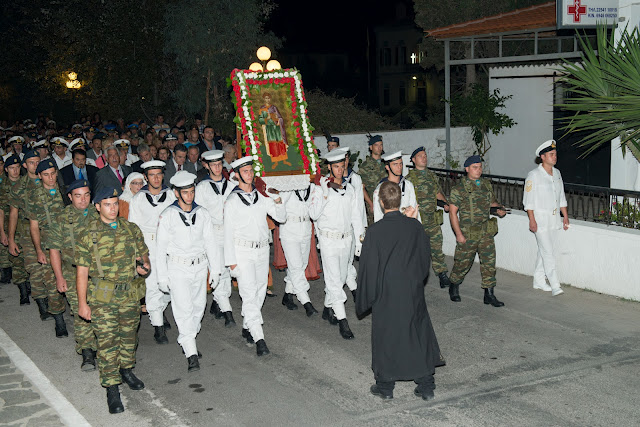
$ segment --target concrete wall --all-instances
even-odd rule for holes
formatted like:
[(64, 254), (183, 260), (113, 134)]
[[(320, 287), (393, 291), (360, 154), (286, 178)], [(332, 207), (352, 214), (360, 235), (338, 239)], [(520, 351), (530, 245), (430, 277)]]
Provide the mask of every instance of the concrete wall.
[[(561, 283), (606, 294), (640, 301), (640, 256), (637, 251), (640, 246), (640, 230), (627, 229), (622, 227), (591, 223), (577, 220), (571, 220), (571, 225), (568, 231), (559, 231), (556, 249), (557, 272)], [(528, 218), (525, 212), (513, 210), (511, 214), (499, 220), (499, 232), (496, 236), (497, 267), (532, 277), (537, 253), (537, 247), (534, 235), (528, 229)], [(443, 250), (446, 255), (453, 256), (455, 249), (455, 238), (447, 215), (445, 215), (445, 222), (442, 228), (444, 237)]]
[[(429, 167), (444, 168), (445, 164), (445, 128), (437, 129), (418, 129), (394, 131), (371, 131), (372, 135), (380, 134), (383, 138), (385, 153), (401, 151), (408, 156), (417, 147), (424, 146), (428, 157)], [(473, 153), (475, 146), (472, 139), (470, 128), (466, 127), (451, 128), (451, 157), (459, 163), (461, 169), (465, 159)], [(340, 146), (349, 147), (352, 152), (359, 151), (359, 158), (364, 160), (368, 154), (368, 139), (366, 134), (336, 134), (332, 135), (340, 138)], [(326, 145), (326, 137), (318, 135), (314, 135), (315, 144), (324, 156), (327, 152)], [(357, 166), (357, 161), (353, 158), (351, 162)], [(405, 166), (409, 160), (405, 158)], [(442, 142), (438, 145), (439, 138)]]

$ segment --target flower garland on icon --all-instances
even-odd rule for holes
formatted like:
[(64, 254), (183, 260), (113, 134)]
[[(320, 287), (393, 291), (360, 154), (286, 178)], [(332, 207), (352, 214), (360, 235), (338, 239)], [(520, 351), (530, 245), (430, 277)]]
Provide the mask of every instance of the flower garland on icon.
[(253, 156), (254, 162), (254, 169), (256, 176), (265, 176), (260, 142), (256, 135), (260, 128), (257, 122), (250, 97), (249, 86), (262, 85), (283, 85), (288, 84), (290, 88), (290, 100), (289, 104), (292, 114), (292, 121), (289, 125), (293, 132), (297, 143), (297, 149), (303, 162), (303, 173), (308, 174), (320, 173), (320, 164), (317, 152), (313, 140), (312, 132), (314, 128), (309, 123), (307, 113), (307, 105), (304, 95), (300, 73), (295, 69), (287, 69), (274, 71), (258, 72), (247, 70), (234, 69), (229, 80), (233, 88), (232, 99), (237, 112), (234, 120), (241, 130), (242, 138), (240, 142), (242, 149), (247, 156)]

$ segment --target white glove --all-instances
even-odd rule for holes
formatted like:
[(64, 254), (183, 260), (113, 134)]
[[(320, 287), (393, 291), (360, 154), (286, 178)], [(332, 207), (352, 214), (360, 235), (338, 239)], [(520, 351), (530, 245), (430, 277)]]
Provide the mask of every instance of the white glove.
[(362, 244), (358, 242), (357, 242), (355, 246), (355, 249), (354, 256), (359, 257), (361, 253), (362, 248)]
[(238, 272), (239, 270), (237, 264), (236, 267), (233, 269), (229, 268), (231, 278), (238, 278)]
[(271, 188), (267, 188), (266, 191), (265, 191), (269, 198), (273, 199), (274, 201), (278, 202), (282, 199), (281, 198), (279, 194), (270, 192), (269, 190), (273, 189), (270, 187)]
[(229, 180), (238, 182), (238, 181), (235, 175), (235, 171), (232, 170), (229, 175)]
[(171, 283), (167, 280), (163, 280), (159, 282), (158, 283), (159, 290), (165, 293), (169, 293), (170, 291), (169, 284)]
[(322, 189), (323, 195), (325, 197), (327, 197), (329, 193), (329, 189), (328, 185), (329, 181), (328, 178), (323, 176), (320, 180), (320, 185)]

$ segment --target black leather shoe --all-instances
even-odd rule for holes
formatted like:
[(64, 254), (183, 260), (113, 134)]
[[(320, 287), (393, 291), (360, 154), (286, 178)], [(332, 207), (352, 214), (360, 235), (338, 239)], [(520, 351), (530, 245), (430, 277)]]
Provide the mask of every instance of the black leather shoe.
[(120, 372), (123, 382), (127, 384), (131, 390), (141, 390), (145, 387), (143, 382), (135, 376), (136, 375), (132, 372), (132, 368), (120, 368)]
[(443, 273), (438, 274), (440, 285), (441, 288), (445, 288), (450, 286), (451, 284), (449, 277), (448, 277), (446, 272), (441, 272)]
[(354, 289), (355, 290), (351, 290), (352, 295), (354, 303), (356, 302), (356, 290)]
[(124, 407), (121, 401), (118, 385), (107, 387), (106, 393), (107, 395), (107, 402), (109, 410), (109, 413), (113, 414), (120, 413), (124, 412)]
[(308, 302), (303, 305), (303, 306), (306, 312), (307, 317), (310, 317), (319, 312), (313, 307), (313, 306), (311, 302)]
[(166, 335), (165, 328), (164, 326), (154, 326), (155, 331), (154, 336), (154, 338), (157, 344), (168, 344), (168, 339)]
[(459, 284), (455, 284), (451, 283), (449, 287), (449, 293), (451, 301), (456, 302), (460, 302), (461, 298), (459, 294)]
[(325, 306), (322, 315), (323, 319), (328, 321), (331, 325), (335, 325), (339, 322), (338, 321), (335, 317), (334, 313), (332, 309)]
[(338, 321), (340, 335), (345, 339), (348, 340), (355, 338), (349, 326), (346, 318)]
[(256, 348), (257, 354), (258, 356), (262, 356), (270, 354), (270, 350), (268, 348), (264, 339), (262, 339), (256, 342)]
[(248, 329), (243, 328), (242, 331), (242, 337), (246, 339), (247, 343), (253, 344), (254, 342), (253, 338), (252, 338), (251, 334)]
[(293, 299), (294, 295), (290, 293), (285, 293), (282, 300), (282, 305), (287, 306), (285, 307), (289, 310), (297, 310), (298, 306), (295, 304)]
[(236, 325), (236, 323), (233, 317), (233, 315), (231, 311), (227, 311), (229, 312), (224, 312), (223, 315), (225, 319), (225, 323), (224, 326), (227, 327), (231, 327)]
[(29, 305), (30, 303), (29, 295), (27, 290), (27, 286), (26, 282), (25, 282), (17, 284), (20, 294), (20, 299), (19, 301), (20, 305)]
[(221, 311), (219, 306), (215, 300), (212, 300), (212, 304), (210, 308), (210, 313), (213, 314), (216, 319), (219, 319), (223, 317), (223, 315)]
[(47, 299), (45, 298), (39, 298), (35, 300), (37, 304), (41, 320), (43, 321), (53, 319), (53, 318), (49, 312), (48, 314), (48, 306)]
[(188, 363), (188, 372), (192, 372), (199, 371), (200, 369), (199, 361), (198, 359), (198, 355), (192, 355), (187, 359)]
[(423, 400), (428, 401), (432, 400), (435, 398), (434, 391), (430, 390), (422, 392), (420, 391), (419, 387), (416, 387), (414, 391), (414, 395), (418, 397), (421, 397)]
[(490, 304), (495, 307), (501, 307), (505, 305), (505, 304), (497, 299), (494, 294), (494, 287), (486, 289), (485, 287), (484, 292), (484, 304)]
[(92, 350), (90, 349), (82, 349), (82, 359), (81, 370), (85, 372), (92, 371), (96, 370), (96, 363), (94, 354)]
[(273, 297), (277, 297), (277, 294), (276, 294), (269, 290), (266, 294), (266, 297), (273, 298)]
[(379, 388), (377, 384), (375, 384), (370, 387), (370, 392), (375, 396), (377, 396), (384, 400), (389, 400), (393, 399), (393, 394), (387, 394), (382, 392)]
[(68, 333), (64, 319), (62, 313), (58, 314), (54, 314), (53, 317), (55, 321), (55, 329), (56, 337), (60, 338), (64, 337), (68, 337)]
[(166, 330), (170, 330), (172, 327), (170, 323), (164, 314), (163, 315), (163, 325), (165, 329)]

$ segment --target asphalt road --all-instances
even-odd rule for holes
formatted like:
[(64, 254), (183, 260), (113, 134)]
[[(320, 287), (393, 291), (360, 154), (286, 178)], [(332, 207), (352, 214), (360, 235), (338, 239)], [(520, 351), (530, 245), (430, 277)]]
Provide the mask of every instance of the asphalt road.
[[(507, 304), (499, 309), (483, 305), (478, 267), (476, 263), (461, 288), (462, 303), (450, 303), (446, 290), (440, 290), (433, 274), (425, 291), (430, 313), (447, 366), (436, 370), (436, 399), (427, 403), (413, 395), (414, 383), (397, 383), (394, 400), (384, 402), (368, 393), (373, 380), (370, 364), (370, 317), (357, 321), (350, 294), (347, 306), (348, 318), (356, 340), (344, 341), (336, 328), (318, 317), (306, 318), (303, 309), (288, 311), (281, 304), (283, 274), (274, 270), (277, 298), (267, 298), (263, 309), (265, 336), (272, 354), (261, 359), (241, 337), (240, 301), (236, 291), (231, 298), (238, 327), (226, 328), (207, 311), (197, 343), (203, 355), (200, 372), (188, 374), (184, 356), (176, 342), (176, 327), (168, 332), (170, 345), (156, 345), (148, 318), (143, 317), (139, 337), (138, 361), (135, 372), (146, 384), (145, 390), (135, 392), (121, 385), (126, 412), (116, 415), (109, 415), (104, 391), (99, 385), (97, 372), (80, 372), (81, 357), (74, 354), (72, 338), (55, 339), (52, 322), (40, 322), (35, 304), (19, 307), (17, 287), (6, 285), (0, 287), (0, 325), (74, 407), (94, 426), (259, 425), (476, 426), (610, 426), (640, 426), (640, 409), (637, 403), (640, 386), (640, 304), (567, 287), (564, 295), (557, 297), (532, 289), (531, 278), (499, 270), (496, 295)], [(321, 312), (323, 297), (323, 281), (311, 282), (311, 300)], [(3, 419), (0, 400), (0, 425)]]

